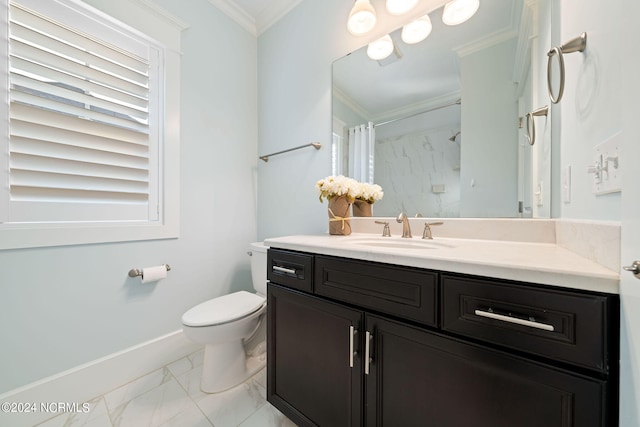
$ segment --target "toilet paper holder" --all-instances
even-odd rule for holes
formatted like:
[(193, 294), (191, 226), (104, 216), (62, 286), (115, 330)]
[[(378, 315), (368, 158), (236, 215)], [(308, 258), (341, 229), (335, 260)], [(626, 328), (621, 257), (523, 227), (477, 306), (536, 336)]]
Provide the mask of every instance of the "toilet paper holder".
[[(128, 272), (128, 276), (133, 278), (136, 277), (142, 277), (143, 275), (143, 270), (141, 269), (133, 268)], [(167, 264), (163, 264), (167, 271), (171, 271), (171, 267)]]

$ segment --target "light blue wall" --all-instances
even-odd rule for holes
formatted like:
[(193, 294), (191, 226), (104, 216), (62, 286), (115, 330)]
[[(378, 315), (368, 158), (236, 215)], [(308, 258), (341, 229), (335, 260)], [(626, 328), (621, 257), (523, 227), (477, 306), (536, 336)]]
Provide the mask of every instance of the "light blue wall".
[[(623, 4), (632, 2), (628, 0), (612, 2), (571, 0), (555, 0), (554, 9), (559, 12), (560, 41), (565, 42), (577, 36), (583, 32), (587, 32), (587, 47), (584, 53), (565, 54), (566, 83), (564, 96), (560, 103), (551, 107), (554, 114), (559, 114), (560, 120), (554, 115), (554, 125), (560, 122), (560, 169), (571, 165), (571, 203), (561, 203), (559, 216), (566, 218), (612, 220), (620, 220), (620, 193), (598, 196), (592, 193), (593, 175), (587, 174), (587, 166), (593, 163), (593, 148), (622, 129), (621, 99), (629, 94), (623, 93), (622, 80), (622, 71), (629, 53), (625, 52), (618, 27), (624, 12)], [(556, 176), (560, 176), (561, 170), (555, 170)]]
[[(181, 314), (195, 304), (233, 290), (250, 288), (250, 271), (246, 245), (256, 239), (257, 86), (257, 43), (255, 38), (205, 0), (155, 0), (154, 2), (189, 24), (182, 39), (181, 237), (173, 240), (107, 244), (0, 251), (0, 387), (1, 393), (179, 329)], [(141, 284), (139, 280), (126, 277), (130, 268), (156, 265), (168, 262), (172, 268), (168, 278), (156, 284)]]

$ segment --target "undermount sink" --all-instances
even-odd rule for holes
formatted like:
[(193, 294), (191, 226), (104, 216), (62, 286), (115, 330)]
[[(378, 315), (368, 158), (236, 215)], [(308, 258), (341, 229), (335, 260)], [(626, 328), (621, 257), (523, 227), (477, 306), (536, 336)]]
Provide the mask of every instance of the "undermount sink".
[(361, 246), (382, 248), (399, 249), (421, 250), (428, 249), (435, 249), (452, 246), (435, 240), (416, 238), (380, 237), (355, 237), (350, 239), (350, 243), (356, 245)]

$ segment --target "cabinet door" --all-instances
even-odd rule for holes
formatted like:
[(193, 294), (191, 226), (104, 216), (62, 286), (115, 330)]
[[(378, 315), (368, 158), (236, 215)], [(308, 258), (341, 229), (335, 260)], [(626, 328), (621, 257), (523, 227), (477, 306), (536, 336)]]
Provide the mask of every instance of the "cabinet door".
[(362, 421), (362, 368), (358, 342), (363, 318), (362, 313), (337, 304), (324, 301), (310, 295), (268, 284), (268, 357), (267, 400), (300, 426), (340, 427), (345, 426), (360, 426)]
[(365, 422), (366, 426), (441, 427), (578, 427), (605, 426), (603, 405), (606, 388), (605, 382), (574, 374), (494, 350), (373, 316), (367, 316), (365, 329), (371, 333), (369, 374), (365, 377), (366, 397)]

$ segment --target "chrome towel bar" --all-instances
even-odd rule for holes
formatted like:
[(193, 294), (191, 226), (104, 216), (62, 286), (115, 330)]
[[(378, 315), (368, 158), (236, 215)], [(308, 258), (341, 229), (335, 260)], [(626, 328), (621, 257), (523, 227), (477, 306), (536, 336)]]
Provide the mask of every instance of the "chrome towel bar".
[(321, 143), (317, 142), (313, 142), (313, 143), (306, 144), (292, 148), (273, 153), (266, 155), (260, 156), (259, 158), (265, 162), (268, 162), (269, 158), (269, 157), (277, 155), (296, 150), (303, 148), (309, 147), (311, 146), (318, 150), (322, 147)]

